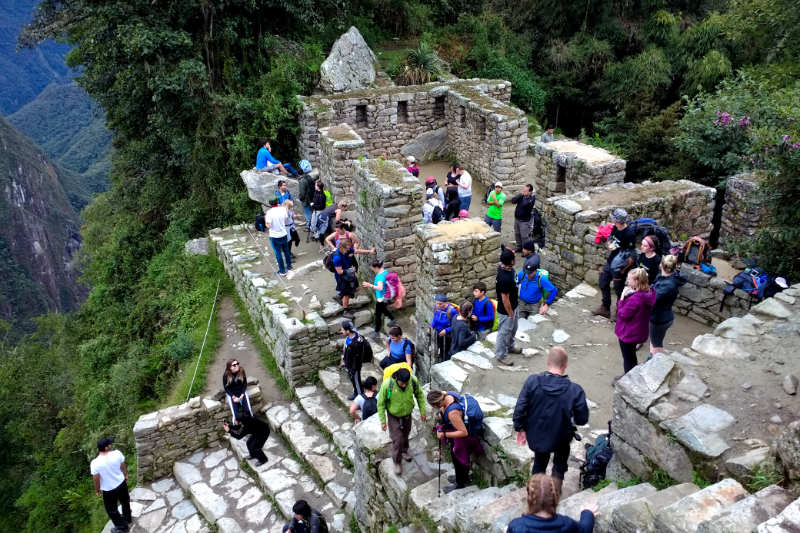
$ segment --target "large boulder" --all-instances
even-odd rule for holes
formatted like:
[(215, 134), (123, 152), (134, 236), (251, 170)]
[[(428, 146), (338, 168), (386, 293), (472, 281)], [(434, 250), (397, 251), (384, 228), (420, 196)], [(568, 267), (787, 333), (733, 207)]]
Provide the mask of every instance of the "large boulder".
[(351, 28), (335, 42), (328, 57), (322, 64), (320, 68), (320, 87), (330, 93), (341, 92), (366, 88), (374, 83), (376, 74), (374, 65), (376, 58), (356, 27)]
[(420, 161), (425, 161), (439, 158), (446, 154), (448, 150), (447, 141), (447, 128), (443, 127), (436, 130), (430, 131), (423, 133), (401, 148), (400, 153), (405, 156), (413, 156)]
[(800, 479), (800, 419), (790, 423), (783, 431), (776, 441), (777, 452), (786, 471), (790, 479), (795, 481)]

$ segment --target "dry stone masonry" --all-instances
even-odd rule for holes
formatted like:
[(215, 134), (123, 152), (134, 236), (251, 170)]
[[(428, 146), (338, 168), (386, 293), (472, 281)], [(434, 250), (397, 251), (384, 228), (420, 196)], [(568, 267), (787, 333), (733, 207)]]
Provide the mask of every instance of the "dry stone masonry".
[(333, 197), (337, 201), (346, 200), (351, 206), (354, 198), (353, 174), (355, 165), (359, 159), (366, 156), (365, 143), (351, 127), (345, 123), (320, 129), (320, 157), (319, 166), (320, 178)]
[(728, 178), (727, 182), (719, 236), (720, 243), (724, 245), (734, 240), (753, 236), (757, 231), (764, 213), (757, 196), (757, 176), (750, 174), (739, 174)]
[(616, 184), (587, 190), (568, 195), (550, 197), (545, 203), (545, 216), (548, 222), (548, 245), (542, 254), (542, 264), (560, 284), (571, 287), (583, 281), (596, 285), (600, 267), (606, 263), (608, 252), (604, 245), (593, 243), (599, 225), (608, 223), (611, 211), (617, 207), (625, 208), (631, 218), (650, 217), (669, 229), (673, 239), (680, 240), (696, 235), (707, 238), (712, 229), (713, 206), (715, 193), (714, 189), (687, 180), (673, 181)]
[(755, 302), (748, 293), (738, 288), (731, 294), (724, 297), (724, 290), (728, 283), (721, 278), (707, 274), (688, 265), (681, 265), (681, 273), (688, 281), (679, 290), (679, 295), (673, 307), (674, 312), (687, 316), (692, 319), (710, 326), (717, 324), (728, 318), (742, 316), (748, 313), (751, 306)]

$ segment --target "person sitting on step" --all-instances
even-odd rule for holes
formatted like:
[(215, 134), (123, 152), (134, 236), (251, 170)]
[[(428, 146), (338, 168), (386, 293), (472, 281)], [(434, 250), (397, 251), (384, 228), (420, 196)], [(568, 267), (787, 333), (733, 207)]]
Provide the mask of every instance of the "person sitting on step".
[(387, 351), (388, 355), (378, 364), (381, 369), (385, 369), (389, 366), (406, 361), (411, 369), (413, 364), (413, 357), (414, 347), (411, 341), (403, 337), (403, 332), (400, 327), (395, 325), (389, 328), (389, 337), (386, 342)]
[(253, 417), (253, 412), (251, 407), (247, 390), (247, 379), (245, 371), (237, 359), (231, 359), (226, 362), (226, 368), (222, 380), (223, 388), (226, 394), (226, 400), (231, 410), (234, 423), (236, 422), (241, 414), (248, 414)]
[(329, 530), (325, 519), (319, 511), (312, 509), (306, 501), (301, 499), (296, 501), (292, 509), (293, 515), (292, 520), (285, 525), (282, 530), (283, 533), (328, 533)]

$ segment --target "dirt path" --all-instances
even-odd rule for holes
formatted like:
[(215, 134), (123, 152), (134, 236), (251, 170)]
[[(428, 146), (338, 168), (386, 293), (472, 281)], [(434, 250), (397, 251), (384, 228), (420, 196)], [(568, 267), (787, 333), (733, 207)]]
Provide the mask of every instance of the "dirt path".
[(282, 395), (275, 381), (263, 365), (260, 355), (250, 336), (244, 329), (244, 323), (231, 297), (225, 295), (219, 303), (217, 324), (222, 335), (222, 343), (214, 358), (209, 371), (205, 395), (212, 395), (221, 389), (221, 380), (227, 360), (235, 358), (244, 368), (248, 376), (258, 379), (261, 388), (265, 403), (269, 403), (283, 400)]

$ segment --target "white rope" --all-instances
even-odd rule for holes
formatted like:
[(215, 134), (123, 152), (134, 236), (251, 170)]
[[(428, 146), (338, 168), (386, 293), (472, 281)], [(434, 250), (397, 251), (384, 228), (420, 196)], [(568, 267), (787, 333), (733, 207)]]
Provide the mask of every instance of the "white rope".
[(215, 306), (220, 284), (221, 279), (218, 277), (218, 281), (215, 294), (214, 299), (212, 303), (212, 307), (203, 341), (201, 347), (198, 357), (194, 373), (186, 399), (187, 402), (190, 397), (191, 393), (196, 377), (202, 355), (206, 342), (212, 319), (214, 315)]

